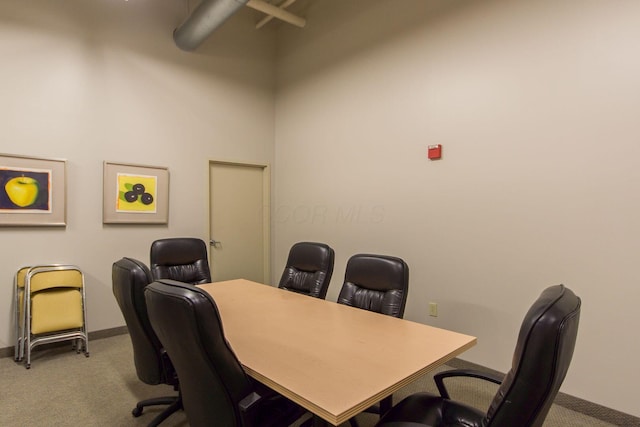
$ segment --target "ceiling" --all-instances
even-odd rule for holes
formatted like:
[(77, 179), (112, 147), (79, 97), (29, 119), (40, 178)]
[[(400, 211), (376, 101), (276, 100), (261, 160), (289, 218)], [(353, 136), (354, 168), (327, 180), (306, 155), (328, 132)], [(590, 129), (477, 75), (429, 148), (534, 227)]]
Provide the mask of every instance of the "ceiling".
[[(303, 10), (304, 8), (295, 9), (295, 4), (299, 6), (308, 2), (295, 0), (202, 0), (191, 10), (189, 15), (184, 22), (174, 32), (173, 37), (176, 44), (180, 49), (187, 51), (193, 51), (220, 26), (234, 14), (245, 6), (258, 11), (259, 19), (256, 24), (257, 30), (273, 21), (279, 21), (302, 28), (306, 25), (306, 19), (297, 14), (296, 10)], [(190, 10), (189, 0), (187, 0), (187, 5)]]

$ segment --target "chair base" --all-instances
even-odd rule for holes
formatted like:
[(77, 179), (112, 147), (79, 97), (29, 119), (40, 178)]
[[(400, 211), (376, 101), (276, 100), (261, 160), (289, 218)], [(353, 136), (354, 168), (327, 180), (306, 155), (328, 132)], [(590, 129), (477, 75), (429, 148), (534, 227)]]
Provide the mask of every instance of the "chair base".
[(144, 408), (148, 406), (169, 405), (148, 424), (148, 427), (155, 427), (171, 415), (179, 410), (183, 409), (182, 400), (180, 395), (176, 396), (171, 396), (152, 398), (138, 402), (136, 406), (132, 411), (132, 415), (135, 417), (141, 416)]
[(72, 341), (72, 347), (78, 354), (83, 352), (86, 358), (90, 356), (88, 345), (88, 338), (87, 333), (83, 330), (79, 331), (72, 331), (60, 333), (34, 338), (28, 337), (22, 340), (21, 345), (22, 343), (18, 356), (14, 359), (18, 362), (22, 360), (25, 356), (24, 354), (26, 351), (26, 360), (25, 365), (26, 369), (30, 369), (31, 365), (31, 353), (34, 347), (45, 344), (67, 341)]

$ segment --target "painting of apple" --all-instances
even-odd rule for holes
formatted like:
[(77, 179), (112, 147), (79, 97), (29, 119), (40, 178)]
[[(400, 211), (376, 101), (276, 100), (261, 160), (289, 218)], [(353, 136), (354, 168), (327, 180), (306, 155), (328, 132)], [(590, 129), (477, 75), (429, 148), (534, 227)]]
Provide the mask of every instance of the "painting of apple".
[(39, 192), (39, 185), (37, 180), (31, 177), (25, 176), (11, 178), (5, 185), (5, 190), (11, 202), (20, 207), (28, 207), (36, 202)]
[(0, 215), (7, 214), (13, 214), (22, 215), (31, 214), (35, 212), (48, 213), (52, 211), (52, 171), (44, 169), (35, 169), (8, 167), (0, 165)]

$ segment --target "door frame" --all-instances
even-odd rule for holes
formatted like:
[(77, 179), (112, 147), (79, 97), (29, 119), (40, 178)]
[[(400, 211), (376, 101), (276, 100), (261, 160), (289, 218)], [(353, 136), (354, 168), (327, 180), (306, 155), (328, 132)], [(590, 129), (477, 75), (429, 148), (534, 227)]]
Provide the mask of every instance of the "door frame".
[[(211, 241), (213, 232), (211, 225), (212, 221), (211, 178), (211, 168), (215, 165), (225, 165), (241, 167), (250, 167), (262, 169), (263, 199), (263, 281), (264, 284), (271, 284), (271, 179), (270, 174), (271, 172), (269, 164), (259, 163), (238, 162), (230, 161), (209, 159), (207, 173), (208, 179), (207, 183), (208, 187), (208, 240)], [(213, 257), (211, 245), (209, 242), (209, 247), (210, 257)]]

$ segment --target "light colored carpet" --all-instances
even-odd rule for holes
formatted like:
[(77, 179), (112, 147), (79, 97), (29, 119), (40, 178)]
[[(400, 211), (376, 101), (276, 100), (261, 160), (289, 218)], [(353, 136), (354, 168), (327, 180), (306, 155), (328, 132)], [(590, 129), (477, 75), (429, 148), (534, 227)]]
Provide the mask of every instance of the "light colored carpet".
[[(176, 394), (169, 386), (149, 386), (138, 380), (133, 363), (132, 350), (128, 334), (90, 341), (90, 358), (76, 353), (66, 346), (33, 352), (32, 367), (28, 370), (8, 357), (0, 358), (0, 426), (144, 426), (164, 407), (146, 408), (141, 417), (135, 418), (130, 414), (137, 401), (152, 397)], [(479, 380), (456, 380), (448, 383), (453, 397), (485, 410), (497, 388)], [(544, 427), (608, 427), (613, 425), (554, 404)], [(436, 392), (431, 376), (427, 375), (404, 388), (394, 395), (394, 402), (411, 393), (424, 390)], [(167, 427), (183, 427), (188, 425), (184, 412), (179, 412), (169, 417), (161, 426)], [(376, 415), (362, 414), (357, 417), (361, 427), (369, 427), (375, 425)]]

